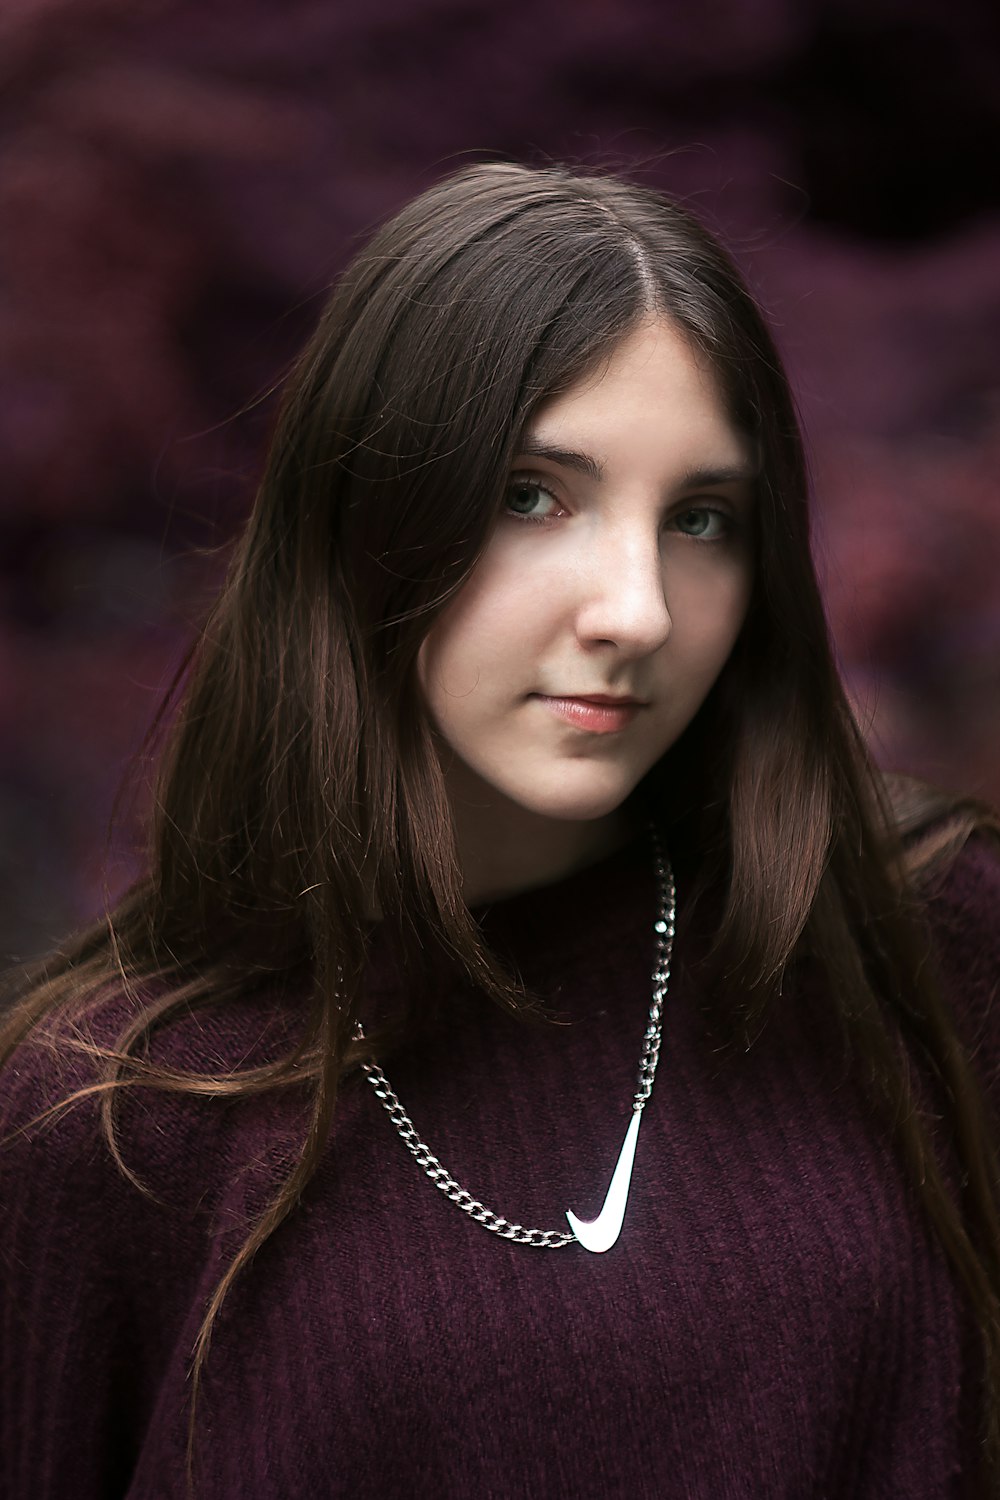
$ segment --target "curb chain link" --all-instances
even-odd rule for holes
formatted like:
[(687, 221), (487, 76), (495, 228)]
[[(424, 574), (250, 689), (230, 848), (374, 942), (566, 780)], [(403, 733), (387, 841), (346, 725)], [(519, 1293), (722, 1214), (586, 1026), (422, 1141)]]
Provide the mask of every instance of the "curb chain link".
[[(362, 1069), (405, 1146), (432, 1183), (476, 1222), (504, 1239), (538, 1248), (560, 1248), (577, 1240), (572, 1232), (523, 1227), (496, 1214), (460, 1185), (422, 1140), (378, 1063), (362, 1063)], [(641, 1112), (650, 1098), (660, 1053), (662, 1029), (662, 1009), (669, 983), (676, 910), (676, 895), (672, 868), (663, 851), (655, 828), (651, 828), (658, 897), (654, 929), (656, 950), (652, 976), (652, 1002), (643, 1039), (636, 1092), (633, 1097), (633, 1112)], [(360, 1022), (353, 1033), (358, 1041), (365, 1038)]]

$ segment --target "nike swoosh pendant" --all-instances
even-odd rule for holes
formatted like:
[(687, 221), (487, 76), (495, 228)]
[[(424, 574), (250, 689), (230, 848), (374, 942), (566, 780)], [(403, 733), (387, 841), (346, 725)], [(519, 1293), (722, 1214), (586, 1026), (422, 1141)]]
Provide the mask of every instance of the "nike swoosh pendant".
[(566, 1216), (575, 1237), (587, 1251), (601, 1254), (610, 1249), (619, 1237), (624, 1219), (642, 1111), (636, 1109), (632, 1115), (602, 1209), (598, 1217), (591, 1221), (582, 1221), (567, 1209)]

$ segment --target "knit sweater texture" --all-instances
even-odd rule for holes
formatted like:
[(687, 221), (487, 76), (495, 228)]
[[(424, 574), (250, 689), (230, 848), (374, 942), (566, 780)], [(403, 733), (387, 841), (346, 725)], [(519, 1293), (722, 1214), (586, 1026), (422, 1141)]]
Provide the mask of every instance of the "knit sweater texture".
[[(682, 892), (660, 1067), (643, 1122), (624, 1232), (609, 1253), (525, 1247), (491, 1234), (452, 1204), (414, 1163), (364, 1077), (345, 1083), (329, 1148), (300, 1204), (233, 1288), (214, 1333), (199, 1399), (193, 1494), (200, 1500), (411, 1496), (834, 1500), (934, 1500), (973, 1494), (982, 1398), (981, 1352), (971, 1317), (881, 1128), (871, 1119), (814, 975), (797, 965), (771, 1022), (748, 1050), (718, 1048), (694, 961), (706, 936), (688, 928)], [(125, 1160), (154, 1196), (143, 1195), (118, 1169), (99, 1136), (93, 1099), (8, 1144), (0, 1155), (0, 1493), (8, 1500), (173, 1500), (184, 1496), (191, 1353), (208, 1298), (244, 1229), (294, 1155), (298, 1117), (285, 1095), (216, 1102), (146, 1090), (130, 1093), (121, 1114)], [(648, 849), (640, 843), (561, 883), (496, 904), (482, 916), (485, 932), (561, 1022), (526, 1026), (455, 980), (434, 1035), (385, 1064), (391, 1083), (430, 1147), (464, 1187), (512, 1223), (564, 1230), (567, 1207), (585, 1219), (599, 1212), (629, 1116), (649, 998), (656, 894)], [(995, 1104), (1000, 1100), (1000, 864), (991, 844), (975, 838), (936, 887), (928, 907), (947, 995)], [(158, 1036), (155, 1057), (179, 1068), (241, 1067), (271, 1054), (277, 1032), (273, 1006), (260, 999), (183, 1017)], [(86, 1077), (86, 1066), (25, 1046), (3, 1076), (5, 1135)], [(374, 1003), (390, 1002), (399, 976), (376, 956), (369, 979)], [(126, 1012), (113, 1001), (100, 1023), (109, 1039)]]

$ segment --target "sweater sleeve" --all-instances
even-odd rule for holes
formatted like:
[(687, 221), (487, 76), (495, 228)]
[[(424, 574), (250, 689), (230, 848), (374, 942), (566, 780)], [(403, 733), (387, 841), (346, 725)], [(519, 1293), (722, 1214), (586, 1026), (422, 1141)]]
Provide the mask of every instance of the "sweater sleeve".
[[(286, 1170), (299, 1137), (296, 1118), (276, 1095), (229, 1101), (141, 1088), (126, 1092), (119, 1105), (120, 1139), (126, 1164), (143, 1187), (122, 1172), (105, 1139), (94, 1094), (52, 1114), (51, 1106), (93, 1082), (92, 1066), (81, 1056), (30, 1042), (18, 1049), (0, 1077), (0, 1488), (5, 1500), (107, 1500), (125, 1495), (152, 1422), (161, 1421), (166, 1391), (176, 1424), (186, 1432), (187, 1370), (206, 1301), (242, 1232)], [(276, 1006), (265, 1004), (218, 1017), (181, 1019), (159, 1043), (154, 1059), (184, 1071), (225, 1072), (262, 1061), (273, 1052)], [(120, 1004), (98, 1023), (98, 1039), (113, 1043), (121, 1025)]]
[(0, 1491), (11, 1500), (40, 1500), (71, 1495), (80, 1500), (124, 1494), (136, 1436), (138, 1391), (129, 1336), (129, 1261), (142, 1250), (137, 1242), (144, 1219), (140, 1195), (119, 1172), (101, 1138), (94, 1100), (83, 1101), (47, 1123), (31, 1123), (82, 1078), (71, 1079), (43, 1047), (21, 1047), (3, 1076), (3, 1120), (0, 1159)]

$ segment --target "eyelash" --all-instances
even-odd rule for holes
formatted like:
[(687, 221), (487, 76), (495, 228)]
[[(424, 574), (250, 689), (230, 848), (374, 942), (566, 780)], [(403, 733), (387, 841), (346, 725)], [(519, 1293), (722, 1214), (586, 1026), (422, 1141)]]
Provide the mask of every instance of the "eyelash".
[[(527, 515), (510, 509), (507, 502), (514, 489), (536, 489), (550, 499), (558, 509), (562, 509), (556, 496), (547, 482), (540, 477), (529, 474), (520, 474), (513, 477), (508, 486), (505, 498), (505, 514), (517, 521), (537, 526), (547, 525), (554, 517), (550, 515), (540, 516)], [(703, 505), (692, 505), (677, 513), (678, 517), (695, 513), (706, 513), (719, 518), (723, 525), (722, 535), (708, 539), (710, 541), (721, 541), (733, 533), (738, 521), (730, 511), (719, 506)], [(680, 532), (694, 541), (702, 541), (706, 539), (688, 533)]]

